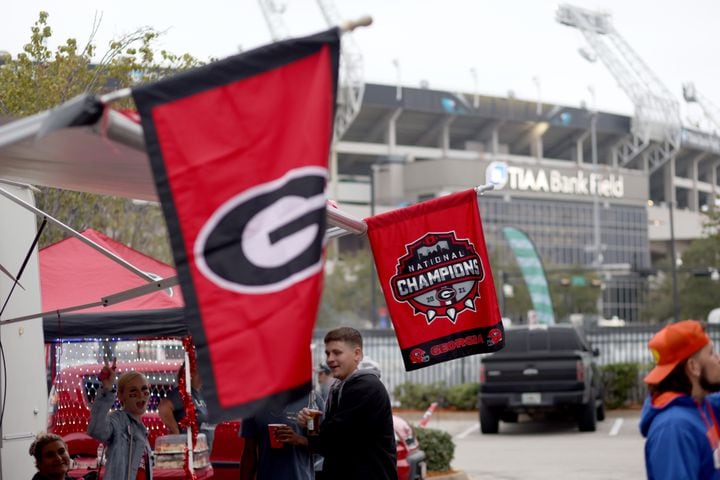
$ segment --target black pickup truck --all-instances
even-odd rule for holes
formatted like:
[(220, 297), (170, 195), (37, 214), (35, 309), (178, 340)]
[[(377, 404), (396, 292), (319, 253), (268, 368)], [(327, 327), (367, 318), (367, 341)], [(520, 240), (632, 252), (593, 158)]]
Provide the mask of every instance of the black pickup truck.
[(479, 410), (481, 430), (483, 434), (498, 433), (500, 419), (506, 422), (517, 422), (519, 413), (526, 413), (531, 416), (552, 411), (558, 411), (575, 415), (580, 431), (596, 431), (596, 420), (603, 420), (605, 416), (601, 378), (595, 361), (598, 351), (591, 348), (578, 329), (569, 324), (512, 327), (506, 330), (506, 340), (504, 349), (481, 359)]

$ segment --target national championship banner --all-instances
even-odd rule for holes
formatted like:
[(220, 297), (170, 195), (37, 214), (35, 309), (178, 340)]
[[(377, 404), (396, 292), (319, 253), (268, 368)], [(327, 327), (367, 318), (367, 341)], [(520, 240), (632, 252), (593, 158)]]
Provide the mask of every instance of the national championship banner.
[(167, 223), (186, 307), (186, 314), (197, 350), (197, 361), (212, 422), (249, 415), (260, 409), (280, 408), (311, 390), (312, 364), (310, 346), (322, 288), (324, 248), (327, 165), (333, 128), (339, 54), (339, 29), (333, 29), (316, 35), (275, 43), (132, 90), (142, 121), (148, 154)]
[(475, 191), (471, 189), (420, 203), (406, 208), (367, 218), (368, 233), (380, 281), (402, 354), (407, 372), (449, 360), (475, 354), (497, 351), (504, 346), (504, 333), (480, 218)]

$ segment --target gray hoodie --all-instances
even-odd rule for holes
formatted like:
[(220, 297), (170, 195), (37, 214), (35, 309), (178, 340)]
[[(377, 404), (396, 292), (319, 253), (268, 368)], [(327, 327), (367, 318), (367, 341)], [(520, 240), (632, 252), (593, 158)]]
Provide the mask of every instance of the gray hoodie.
[[(146, 451), (149, 459), (152, 452), (147, 439), (147, 428), (133, 416), (122, 410), (109, 412), (115, 398), (114, 392), (106, 391), (102, 386), (92, 405), (88, 427), (88, 434), (107, 445), (104, 480), (135, 480), (137, 472)], [(152, 470), (150, 467), (146, 473), (146, 479), (152, 480)]]

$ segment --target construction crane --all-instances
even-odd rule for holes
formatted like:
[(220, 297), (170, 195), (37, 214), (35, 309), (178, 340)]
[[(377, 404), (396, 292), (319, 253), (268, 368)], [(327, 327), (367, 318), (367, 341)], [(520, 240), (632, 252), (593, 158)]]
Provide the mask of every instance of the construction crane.
[[(615, 78), (619, 85), (634, 104), (635, 112), (631, 127), (631, 135), (618, 149), (621, 166), (625, 166), (645, 152), (648, 158), (650, 171), (653, 172), (663, 166), (677, 151), (680, 142), (681, 124), (679, 103), (665, 86), (614, 28), (609, 13), (596, 12), (563, 3), (557, 10), (556, 19), (559, 23), (579, 29), (597, 57), (601, 60)], [(651, 141), (657, 142), (651, 147)]]
[(261, 9), (273, 41), (277, 41), (285, 39), (289, 37), (285, 24), (282, 17), (286, 7), (284, 3), (273, 0), (258, 0)]
[[(334, 143), (340, 139), (360, 111), (364, 90), (363, 58), (359, 48), (352, 38), (350, 31), (344, 33), (342, 41), (340, 72), (337, 107), (334, 129)], [(290, 37), (282, 17), (285, 11), (285, 4), (280, 0), (258, 0), (259, 4), (274, 42)], [(340, 26), (342, 19), (332, 0), (316, 0), (328, 27)]]
[[(357, 115), (361, 108), (365, 85), (364, 80), (363, 57), (350, 32), (343, 34), (340, 67), (340, 83), (338, 91), (338, 107), (335, 121), (334, 138), (336, 143), (341, 138)], [(316, 0), (328, 27), (341, 25), (342, 19), (332, 0)]]
[(720, 132), (720, 109), (706, 97), (696, 90), (695, 86), (692, 82), (683, 83), (683, 96), (686, 102), (691, 103), (697, 103), (700, 107), (707, 120), (711, 123), (715, 133)]

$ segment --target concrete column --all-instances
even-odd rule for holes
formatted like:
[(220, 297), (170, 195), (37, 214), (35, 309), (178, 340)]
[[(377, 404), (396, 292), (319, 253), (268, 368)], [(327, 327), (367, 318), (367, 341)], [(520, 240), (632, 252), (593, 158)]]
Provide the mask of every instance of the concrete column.
[(692, 181), (692, 189), (690, 192), (688, 200), (688, 208), (692, 211), (699, 212), (699, 196), (697, 187), (698, 183), (698, 164), (704, 155), (702, 154), (692, 159), (690, 167), (690, 178)]
[(491, 150), (493, 155), (498, 155), (499, 153), (499, 126), (495, 126), (492, 130), (491, 135)]
[[(664, 195), (666, 203), (673, 202), (674, 205), (676, 205), (675, 185), (674, 182), (676, 172), (675, 165), (676, 159), (674, 155), (673, 157), (669, 159), (665, 166), (664, 181)], [(647, 160), (645, 157), (646, 167), (647, 165)]]
[(530, 146), (531, 154), (534, 158), (538, 159), (538, 160), (543, 158), (543, 146), (542, 135), (535, 134), (531, 140)]

